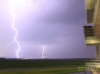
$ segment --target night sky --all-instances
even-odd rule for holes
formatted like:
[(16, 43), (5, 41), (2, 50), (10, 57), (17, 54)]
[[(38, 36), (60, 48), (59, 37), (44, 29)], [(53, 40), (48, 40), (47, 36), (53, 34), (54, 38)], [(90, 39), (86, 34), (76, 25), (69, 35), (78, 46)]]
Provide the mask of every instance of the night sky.
[[(19, 5), (16, 7), (15, 7), (14, 11), (16, 15), (15, 22), (14, 24), (16, 28), (18, 33), (17, 40), (19, 41), (21, 49), (19, 53), (19, 57), (22, 58), (42, 58), (42, 47), (44, 44), (44, 50), (45, 48), (44, 55), (47, 58), (94, 58), (95, 56), (95, 52), (94, 47), (87, 47), (85, 44), (83, 29), (83, 25), (87, 24), (86, 23), (86, 15), (85, 4), (85, 0), (36, 0), (38, 1), (34, 0), (32, 1), (25, 4), (27, 5)], [(12, 20), (11, 7), (9, 3), (7, 2), (2, 2), (1, 0), (0, 5), (0, 57), (12, 58), (16, 58), (16, 52), (18, 48), (18, 45), (15, 43), (13, 43), (6, 48), (7, 44), (12, 41), (14, 40), (15, 32), (12, 28), (11, 23), (12, 25)]]

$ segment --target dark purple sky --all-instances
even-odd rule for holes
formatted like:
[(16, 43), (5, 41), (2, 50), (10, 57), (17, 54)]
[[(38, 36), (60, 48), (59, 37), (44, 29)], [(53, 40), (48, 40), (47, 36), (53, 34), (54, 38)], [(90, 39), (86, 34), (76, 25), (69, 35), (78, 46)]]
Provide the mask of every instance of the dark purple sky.
[[(85, 4), (85, 0), (38, 0), (34, 5), (34, 2), (29, 3), (25, 6), (18, 5), (14, 10), (15, 10), (16, 17), (15, 20), (15, 26), (18, 32), (18, 35), (17, 40), (19, 41), (21, 48), (19, 55), (22, 58), (42, 58), (42, 47), (44, 44), (45, 51), (44, 56), (47, 58), (91, 58), (95, 57), (95, 52), (94, 47), (87, 47), (85, 44), (83, 31), (83, 27), (82, 26), (86, 24), (86, 17)], [(11, 26), (12, 22), (12, 18), (11, 9), (10, 5), (7, 3), (0, 2), (0, 57), (15, 58), (16, 58), (16, 52), (18, 47), (16, 43), (11, 44), (6, 50), (5, 50), (7, 43), (13, 41), (13, 36), (14, 38), (15, 33)]]

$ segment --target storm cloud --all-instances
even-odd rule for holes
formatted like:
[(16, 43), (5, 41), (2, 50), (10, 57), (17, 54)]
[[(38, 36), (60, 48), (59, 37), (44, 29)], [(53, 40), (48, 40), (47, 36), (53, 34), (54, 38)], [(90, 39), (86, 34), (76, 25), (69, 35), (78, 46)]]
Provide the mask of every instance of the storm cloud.
[[(28, 57), (37, 58), (41, 58), (42, 49), (42, 45), (46, 46), (45, 47), (45, 53), (44, 55), (48, 58), (84, 58), (89, 57), (87, 58), (95, 57), (94, 51), (93, 49), (95, 48), (91, 47), (87, 47), (85, 44), (84, 39), (83, 28), (82, 26), (86, 24), (86, 17), (85, 4), (85, 0), (38, 0), (37, 2), (36, 0), (37, 5), (35, 5), (32, 1), (29, 5), (21, 7), (19, 6), (14, 9), (15, 11), (16, 16), (14, 24), (16, 28), (18, 33), (17, 40), (19, 41), (21, 48), (20, 52), (19, 53), (20, 57), (25, 57), (30, 58)], [(0, 43), (1, 49), (0, 51), (2, 52), (1, 56), (9, 57), (11, 58), (13, 54), (13, 57), (16, 57), (16, 52), (18, 47), (16, 43), (11, 44), (7, 49), (5, 52), (5, 50), (6, 44), (12, 41), (13, 41), (13, 36), (14, 38), (15, 33), (11, 26), (12, 22), (12, 18), (11, 9), (9, 5), (5, 4), (3, 4), (1, 8), (0, 6)], [(4, 54), (5, 53), (7, 54)]]

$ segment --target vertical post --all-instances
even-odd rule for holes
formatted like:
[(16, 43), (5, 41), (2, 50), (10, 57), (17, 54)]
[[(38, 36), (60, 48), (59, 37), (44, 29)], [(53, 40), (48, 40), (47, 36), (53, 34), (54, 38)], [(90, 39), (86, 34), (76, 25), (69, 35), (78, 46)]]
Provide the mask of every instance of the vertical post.
[(99, 46), (96, 46), (96, 59), (99, 60)]
[(87, 11), (87, 23), (92, 23), (93, 22), (94, 10), (95, 4), (95, 0), (85, 0), (85, 7)]

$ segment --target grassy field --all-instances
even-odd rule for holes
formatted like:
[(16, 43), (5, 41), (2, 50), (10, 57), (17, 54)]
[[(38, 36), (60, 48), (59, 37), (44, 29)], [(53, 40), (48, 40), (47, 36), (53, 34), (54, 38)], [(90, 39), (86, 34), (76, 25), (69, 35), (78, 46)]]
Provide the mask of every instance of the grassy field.
[(73, 66), (71, 67), (75, 66), (79, 66), (82, 65), (80, 66), (85, 65), (85, 60), (69, 60), (61, 59), (59, 60), (0, 60), (0, 69), (11, 68), (31, 68), (44, 67), (54, 67), (52, 66), (56, 67), (63, 66), (70, 67)]
[[(52, 60), (48, 59), (40, 59), (36, 60), (38, 59), (30, 60), (13, 60), (9, 59), (11, 60), (7, 59), (9, 60), (2, 59), (1, 61), (0, 59), (0, 74), (67, 74), (77, 72), (79, 72), (78, 69), (79, 66), (84, 66), (85, 65), (85, 61), (87, 60), (77, 60), (73, 59), (75, 60), (61, 59), (57, 59), (59, 60), (55, 59), (50, 59)], [(2, 70), (11, 69), (13, 68), (13, 70), (7, 71), (3, 71), (2, 73)], [(27, 68), (23, 70), (17, 70), (17, 71), (14, 69), (22, 69), (23, 68)], [(36, 69), (38, 68), (40, 68), (42, 69)], [(45, 68), (45, 69), (43, 69), (41, 68)], [(48, 69), (46, 69), (46, 68), (50, 68)]]
[(0, 73), (1, 74), (68, 74), (72, 73), (79, 72), (77, 68), (52, 68), (54, 69), (50, 69), (40, 70), (27, 70), (15, 71), (11, 71), (5, 72), (7, 71), (1, 72)]

